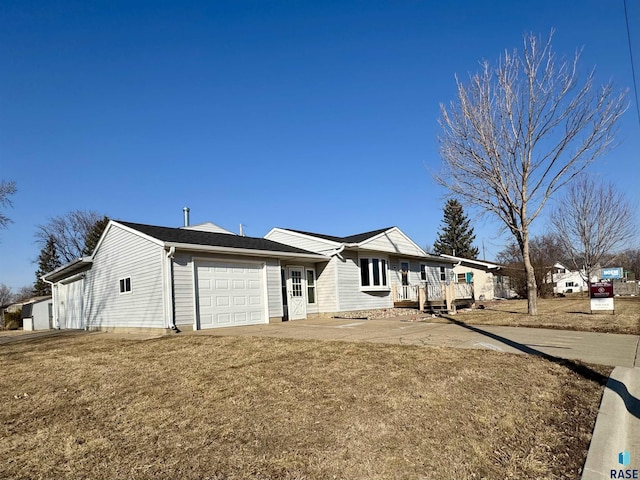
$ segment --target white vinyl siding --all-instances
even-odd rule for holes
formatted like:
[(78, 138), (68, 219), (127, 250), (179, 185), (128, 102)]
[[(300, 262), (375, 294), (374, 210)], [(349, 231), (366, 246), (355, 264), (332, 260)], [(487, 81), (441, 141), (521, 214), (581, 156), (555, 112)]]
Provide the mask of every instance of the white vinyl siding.
[(339, 261), (338, 257), (332, 257), (330, 261), (316, 264), (316, 289), (317, 301), (319, 312), (334, 312), (338, 311), (337, 300), (337, 264)]
[[(165, 315), (163, 285), (163, 264), (165, 252), (161, 246), (112, 224), (101, 244), (93, 260), (93, 265), (86, 275), (84, 314), (87, 328), (132, 327), (165, 327)], [(131, 277), (131, 292), (120, 294), (120, 279)]]
[(361, 247), (363, 249), (390, 253), (398, 255), (420, 256), (424, 255), (424, 251), (397, 229), (392, 229), (369, 241), (362, 242)]
[(360, 271), (358, 253), (345, 251), (341, 253), (344, 261), (337, 261), (338, 283), (338, 307), (337, 311), (346, 311), (385, 308), (393, 308), (393, 302), (389, 288), (383, 291), (362, 291), (360, 284)]
[(312, 252), (319, 253), (325, 253), (334, 250), (339, 247), (339, 243), (328, 241), (305, 235), (281, 230), (273, 230), (264, 237), (267, 239)]
[(194, 254), (190, 252), (176, 252), (173, 262), (174, 282), (174, 311), (176, 325), (193, 325), (195, 320), (194, 278), (193, 259), (194, 255), (198, 260), (222, 260), (230, 262), (256, 261), (266, 263), (267, 292), (268, 310), (269, 317), (283, 317), (280, 269), (280, 262), (276, 259), (268, 259), (253, 257)]

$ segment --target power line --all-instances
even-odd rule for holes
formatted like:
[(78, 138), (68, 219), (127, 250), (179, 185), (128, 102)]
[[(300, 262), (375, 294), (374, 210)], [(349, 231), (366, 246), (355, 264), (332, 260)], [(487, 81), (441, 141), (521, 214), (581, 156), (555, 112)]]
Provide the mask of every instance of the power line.
[(635, 98), (636, 110), (638, 118), (639, 126), (640, 124), (640, 109), (638, 97), (638, 92), (634, 64), (632, 52), (632, 48), (628, 17), (627, 4), (626, 0), (623, 0), (625, 17), (627, 33), (628, 43), (628, 47), (630, 59), (632, 74)]

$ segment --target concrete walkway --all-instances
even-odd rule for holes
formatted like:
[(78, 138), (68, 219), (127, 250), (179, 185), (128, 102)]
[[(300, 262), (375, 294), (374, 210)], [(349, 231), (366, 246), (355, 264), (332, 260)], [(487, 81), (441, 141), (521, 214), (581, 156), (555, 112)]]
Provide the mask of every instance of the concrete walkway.
[(254, 336), (383, 343), (485, 349), (511, 353), (544, 354), (566, 359), (612, 366), (634, 367), (637, 363), (639, 336), (532, 328), (465, 325), (461, 322), (444, 324), (401, 321), (397, 319), (360, 320), (356, 319), (326, 319), (322, 318), (262, 325), (223, 328), (192, 332), (196, 335)]

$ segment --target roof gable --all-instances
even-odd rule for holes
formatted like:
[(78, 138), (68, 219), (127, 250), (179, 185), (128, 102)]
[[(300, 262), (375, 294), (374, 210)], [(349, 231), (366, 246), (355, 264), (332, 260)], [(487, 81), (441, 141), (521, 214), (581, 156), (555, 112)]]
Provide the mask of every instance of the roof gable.
[(221, 227), (211, 222), (205, 222), (203, 223), (180, 227), (181, 229), (188, 230), (193, 230), (209, 232), (216, 233), (223, 233), (228, 234), (235, 235), (235, 233)]
[(320, 238), (326, 240), (332, 241), (338, 243), (360, 243), (367, 240), (377, 236), (384, 232), (397, 227), (390, 227), (367, 232), (361, 233), (343, 237), (334, 236), (291, 229), (284, 229), (304, 235)]

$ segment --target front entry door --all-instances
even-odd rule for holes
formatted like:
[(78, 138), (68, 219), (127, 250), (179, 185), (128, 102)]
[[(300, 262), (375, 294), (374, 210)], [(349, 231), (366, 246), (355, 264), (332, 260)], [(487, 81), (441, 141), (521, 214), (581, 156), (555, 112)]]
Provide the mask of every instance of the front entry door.
[(287, 291), (288, 297), (287, 308), (288, 306), (288, 316), (289, 320), (306, 319), (306, 298), (304, 284), (304, 269), (301, 267), (288, 267)]

